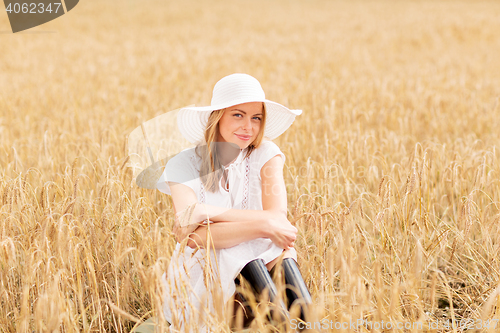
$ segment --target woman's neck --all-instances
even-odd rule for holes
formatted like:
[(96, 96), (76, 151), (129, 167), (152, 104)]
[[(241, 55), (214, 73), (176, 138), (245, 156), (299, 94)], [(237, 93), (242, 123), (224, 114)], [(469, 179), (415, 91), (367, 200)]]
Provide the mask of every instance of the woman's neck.
[(235, 161), (238, 157), (242, 150), (237, 145), (220, 142), (219, 143), (219, 150), (218, 148), (219, 156), (222, 165), (227, 166)]

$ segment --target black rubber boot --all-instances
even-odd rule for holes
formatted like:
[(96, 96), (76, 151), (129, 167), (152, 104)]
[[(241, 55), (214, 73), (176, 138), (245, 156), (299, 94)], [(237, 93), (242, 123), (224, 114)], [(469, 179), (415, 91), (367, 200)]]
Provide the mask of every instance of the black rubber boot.
[(283, 301), (277, 297), (277, 289), (262, 259), (257, 259), (250, 262), (242, 269), (240, 273), (250, 284), (258, 295), (262, 294), (264, 290), (268, 289), (269, 299), (276, 307), (279, 320), (284, 323), (288, 322), (290, 318), (286, 307)]
[[(286, 285), (287, 306), (288, 311), (296, 301), (301, 309), (300, 318), (302, 321), (306, 321), (306, 314), (308, 306), (312, 303), (312, 299), (308, 289), (303, 279), (296, 262), (293, 258), (285, 258), (282, 262), (282, 267)], [(276, 266), (270, 271), (274, 273)]]
[[(239, 324), (241, 324), (242, 328), (248, 328), (255, 317), (253, 312), (246, 298), (237, 290), (234, 296), (233, 312), (233, 316), (231, 326), (240, 329), (240, 327), (235, 327)], [(241, 323), (237, 323), (238, 309), (242, 309), (243, 318)], [(238, 288), (241, 284), (240, 281), (237, 277), (235, 280), (235, 284)]]

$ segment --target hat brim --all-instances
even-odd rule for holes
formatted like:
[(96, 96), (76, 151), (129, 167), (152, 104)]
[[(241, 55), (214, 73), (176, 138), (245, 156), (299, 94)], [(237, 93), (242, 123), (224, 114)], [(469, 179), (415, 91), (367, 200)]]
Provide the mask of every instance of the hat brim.
[(303, 110), (292, 110), (276, 102), (265, 99), (261, 100), (233, 100), (228, 103), (210, 106), (190, 107), (182, 108), (177, 115), (177, 119), (178, 127), (182, 135), (190, 142), (196, 144), (203, 142), (205, 129), (211, 112), (217, 110), (224, 109), (232, 106), (250, 102), (263, 102), (266, 106), (266, 125), (264, 131), (264, 136), (272, 140), (284, 133), (291, 125), (297, 116), (301, 114)]

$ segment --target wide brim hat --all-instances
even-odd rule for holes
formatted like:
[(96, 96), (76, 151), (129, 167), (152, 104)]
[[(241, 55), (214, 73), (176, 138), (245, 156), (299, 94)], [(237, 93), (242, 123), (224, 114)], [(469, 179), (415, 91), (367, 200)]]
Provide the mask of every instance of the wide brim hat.
[(189, 142), (197, 144), (204, 142), (204, 135), (211, 111), (223, 109), (236, 105), (251, 102), (264, 102), (266, 111), (266, 122), (263, 136), (271, 140), (279, 136), (289, 128), (297, 116), (301, 114), (303, 110), (292, 110), (278, 103), (266, 99), (265, 94), (258, 80), (247, 74), (236, 73), (225, 77), (218, 81), (214, 87), (210, 106), (190, 107), (181, 108), (177, 116), (178, 127), (181, 133)]

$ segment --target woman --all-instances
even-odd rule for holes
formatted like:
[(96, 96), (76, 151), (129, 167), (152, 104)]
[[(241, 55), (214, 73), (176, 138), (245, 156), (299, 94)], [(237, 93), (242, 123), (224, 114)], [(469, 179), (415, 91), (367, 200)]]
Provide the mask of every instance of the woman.
[(286, 292), (290, 302), (298, 298), (308, 304), (311, 299), (296, 265), (296, 253), (294, 247), (297, 230), (287, 219), (287, 200), (283, 174), (285, 157), (278, 147), (270, 141), (283, 133), (292, 123), (301, 110), (291, 110), (277, 103), (267, 100), (259, 82), (247, 74), (232, 74), (222, 79), (214, 86), (211, 106), (183, 108), (178, 115), (178, 127), (183, 136), (189, 141), (197, 145), (195, 149), (184, 150), (169, 161), (159, 182), (167, 182), (165, 193), (171, 194), (176, 215), (176, 226), (174, 230), (178, 240), (164, 283), (167, 290), (164, 307), (165, 318), (175, 326), (182, 327), (193, 320), (204, 319), (206, 326), (210, 326), (210, 316), (216, 309), (217, 300), (225, 304), (235, 292), (235, 278), (241, 273), (260, 292), (267, 287), (271, 300), (276, 296), (276, 290), (268, 272), (282, 256), (286, 283), (294, 287)]

